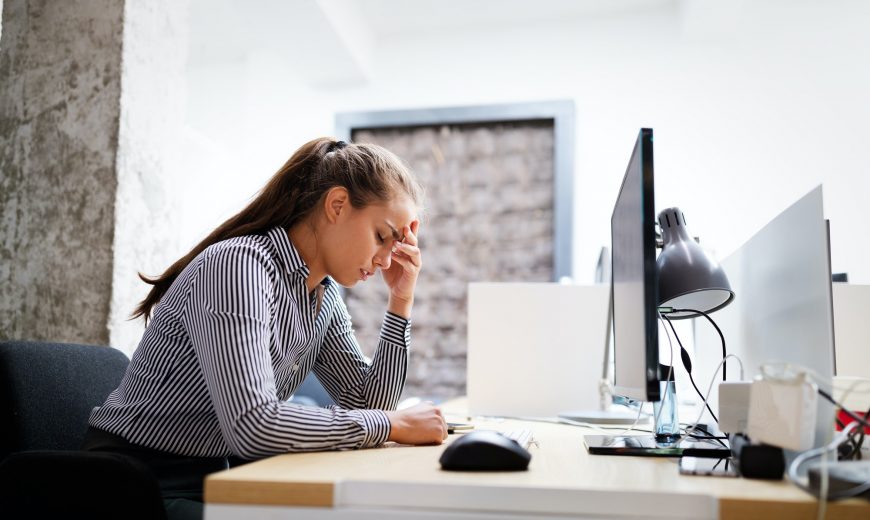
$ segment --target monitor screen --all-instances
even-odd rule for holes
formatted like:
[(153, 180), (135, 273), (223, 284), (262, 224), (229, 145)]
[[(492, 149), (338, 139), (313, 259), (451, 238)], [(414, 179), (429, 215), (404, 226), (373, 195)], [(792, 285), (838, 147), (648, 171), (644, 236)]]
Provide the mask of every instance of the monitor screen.
[(612, 285), (614, 340), (614, 394), (645, 401), (659, 401), (657, 306), (655, 214), (653, 179), (653, 129), (641, 129), (632, 153), (613, 212), (611, 222), (612, 244)]

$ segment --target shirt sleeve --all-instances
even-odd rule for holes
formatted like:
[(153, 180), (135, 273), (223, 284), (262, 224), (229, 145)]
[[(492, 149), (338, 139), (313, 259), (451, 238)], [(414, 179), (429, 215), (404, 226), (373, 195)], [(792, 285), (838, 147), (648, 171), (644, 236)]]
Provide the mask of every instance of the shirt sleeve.
[(350, 316), (341, 298), (337, 297), (335, 312), (314, 367), (315, 372), (326, 390), (341, 407), (391, 410), (395, 410), (405, 383), (407, 372), (411, 322), (388, 311), (384, 318), (376, 351), (370, 363), (366, 361), (355, 338)]
[(184, 318), (225, 442), (235, 455), (248, 459), (254, 459), (285, 452), (359, 448), (382, 444), (389, 434), (389, 422), (384, 412), (377, 410), (352, 410), (305, 407), (278, 400), (275, 377), (269, 350), (275, 268), (265, 253), (252, 246), (237, 245), (223, 248), (203, 259), (192, 286)]

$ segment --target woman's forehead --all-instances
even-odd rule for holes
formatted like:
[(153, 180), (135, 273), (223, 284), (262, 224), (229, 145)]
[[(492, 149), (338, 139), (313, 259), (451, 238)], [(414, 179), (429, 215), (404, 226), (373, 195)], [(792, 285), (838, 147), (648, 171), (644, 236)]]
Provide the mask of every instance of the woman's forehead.
[(399, 229), (410, 224), (417, 219), (417, 206), (407, 197), (401, 197), (393, 200), (387, 203), (368, 206), (367, 208), (370, 217), (383, 223), (392, 225)]

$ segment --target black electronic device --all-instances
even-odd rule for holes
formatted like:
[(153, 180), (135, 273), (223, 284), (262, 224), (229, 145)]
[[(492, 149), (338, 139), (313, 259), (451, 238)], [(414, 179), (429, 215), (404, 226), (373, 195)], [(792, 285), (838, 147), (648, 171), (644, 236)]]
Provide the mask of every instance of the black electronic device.
[(764, 444), (753, 443), (749, 438), (741, 434), (736, 434), (729, 437), (734, 459), (743, 477), (770, 480), (781, 480), (785, 470), (785, 456), (782, 448)]
[(464, 471), (507, 471), (526, 470), (531, 459), (531, 454), (517, 442), (493, 431), (480, 430), (467, 433), (456, 439), (446, 447), (439, 460), (442, 469)]

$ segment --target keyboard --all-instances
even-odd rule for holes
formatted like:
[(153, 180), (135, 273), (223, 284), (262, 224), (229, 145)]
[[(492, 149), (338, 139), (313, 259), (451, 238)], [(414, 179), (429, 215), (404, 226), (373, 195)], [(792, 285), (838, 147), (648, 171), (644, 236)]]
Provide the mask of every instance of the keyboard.
[(515, 430), (511, 430), (498, 432), (504, 436), (515, 441), (525, 449), (528, 449), (531, 444), (535, 443), (534, 436), (532, 430), (526, 429), (519, 429)]

